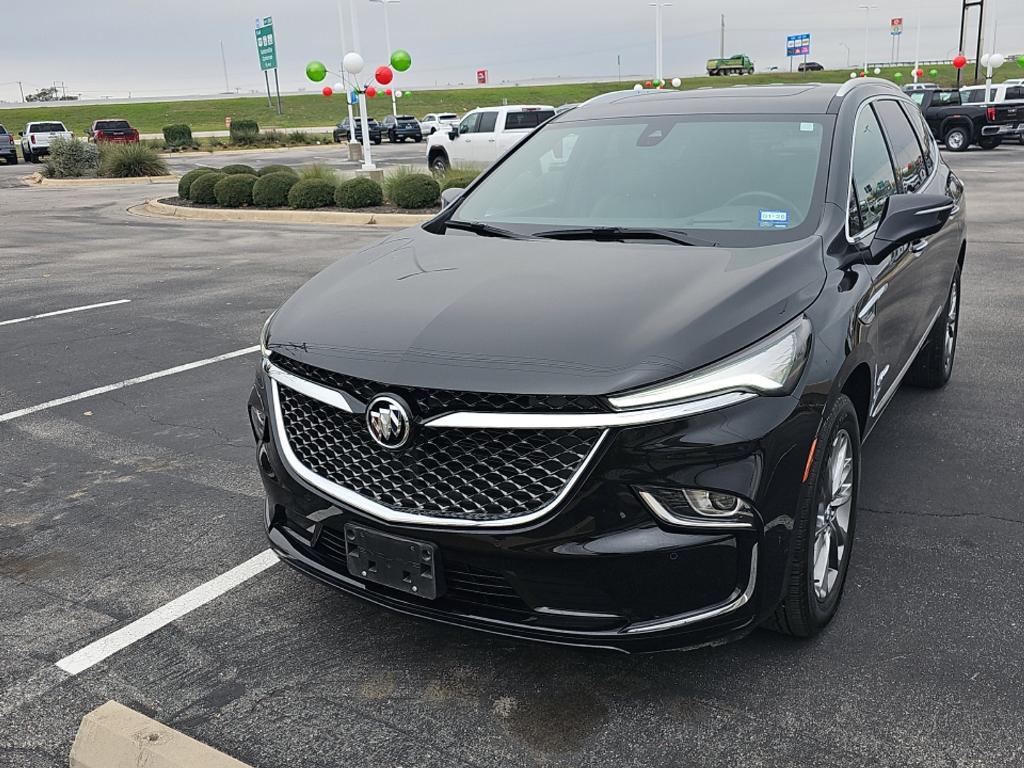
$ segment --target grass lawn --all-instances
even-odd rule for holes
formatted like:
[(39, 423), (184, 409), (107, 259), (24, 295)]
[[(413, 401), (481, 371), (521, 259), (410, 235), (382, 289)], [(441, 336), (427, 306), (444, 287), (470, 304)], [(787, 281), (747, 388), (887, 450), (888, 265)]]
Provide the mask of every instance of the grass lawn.
[[(279, 117), (262, 96), (218, 100), (98, 105), (76, 105), (72, 102), (57, 102), (46, 108), (13, 108), (0, 110), (0, 122), (15, 133), (31, 120), (57, 119), (81, 137), (95, 119), (124, 117), (143, 133), (159, 133), (166, 124), (187, 123), (196, 131), (225, 129), (225, 117), (257, 120), (262, 128), (284, 128), (333, 125), (347, 114), (344, 98), (337, 96), (328, 99), (317, 93), (283, 97), (284, 115)], [(462, 113), (475, 107), (499, 105), (505, 98), (511, 103), (561, 104), (579, 102), (603, 93), (632, 87), (633, 82), (494, 87), (416, 92), (410, 97), (399, 100), (399, 111), (421, 117), (428, 112), (447, 111)], [(683, 88), (687, 90), (706, 86), (725, 87), (742, 84), (809, 82), (841, 82), (849, 78), (850, 69), (807, 73), (771, 72), (748, 76), (696, 77), (684, 79)], [(946, 85), (955, 85), (955, 71), (950, 64), (935, 66), (939, 73), (934, 79), (926, 74), (924, 79)], [(994, 81), (1024, 76), (1024, 71), (1013, 62), (1007, 62), (996, 74)], [(390, 99), (382, 96), (370, 101), (370, 113), (379, 119), (390, 111)], [(886, 69), (880, 75), (891, 79), (896, 70)], [(912, 82), (907, 69), (901, 82)]]

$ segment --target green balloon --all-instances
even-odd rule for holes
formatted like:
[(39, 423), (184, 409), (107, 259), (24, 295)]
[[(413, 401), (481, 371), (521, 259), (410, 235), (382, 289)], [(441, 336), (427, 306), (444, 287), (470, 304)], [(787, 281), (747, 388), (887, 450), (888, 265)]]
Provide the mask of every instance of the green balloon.
[(1016, 63), (1022, 68), (1024, 68), (1024, 55), (1022, 55), (1017, 58)]
[(397, 49), (392, 53), (390, 61), (392, 66), (396, 71), (403, 72), (407, 71), (411, 66), (412, 60), (410, 54), (405, 49)]
[(929, 71), (929, 75), (932, 77), (936, 77), (939, 73), (937, 69), (933, 68)]
[(403, 91), (403, 97), (409, 96), (413, 93), (410, 91), (405, 90), (407, 91)]
[(314, 82), (319, 82), (325, 79), (327, 72), (327, 68), (322, 62), (314, 60), (308, 63), (306, 67), (306, 74), (309, 79)]
[(893, 76), (896, 80), (900, 80), (903, 76), (901, 72), (895, 72)]

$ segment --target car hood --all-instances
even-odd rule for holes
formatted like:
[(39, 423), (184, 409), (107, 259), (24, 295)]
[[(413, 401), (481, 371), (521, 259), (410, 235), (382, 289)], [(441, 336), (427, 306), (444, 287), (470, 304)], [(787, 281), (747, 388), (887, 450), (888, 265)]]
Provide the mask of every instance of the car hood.
[(271, 349), (306, 363), (352, 376), (398, 386), (539, 394), (607, 394), (669, 378), (706, 365), (761, 338), (801, 313), (819, 294), (825, 279), (820, 238), (753, 248), (691, 247), (659, 242), (628, 243), (499, 239), (466, 233), (433, 234), (416, 227), (333, 264), (297, 291), (277, 312), (267, 333)]

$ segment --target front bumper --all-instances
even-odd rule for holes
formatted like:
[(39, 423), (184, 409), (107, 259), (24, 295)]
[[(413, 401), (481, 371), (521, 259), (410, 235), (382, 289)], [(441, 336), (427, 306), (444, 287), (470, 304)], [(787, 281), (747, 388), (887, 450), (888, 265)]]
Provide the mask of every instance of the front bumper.
[[(404, 613), (512, 637), (637, 652), (696, 646), (735, 639), (753, 630), (780, 600), (788, 561), (789, 539), (803, 468), (820, 416), (820, 408), (793, 397), (755, 399), (721, 410), (668, 423), (612, 429), (586, 474), (555, 510), (538, 520), (505, 529), (464, 529), (431, 525), (389, 524), (315, 490), (295, 473), (279, 449), (283, 436), (273, 418), (257, 458), (268, 497), (265, 523), (271, 545), (288, 565), (348, 593)], [(456, 575), (456, 587), (429, 601), (350, 576), (344, 557), (344, 524), (357, 523), (396, 535), (433, 543), (439, 548), (442, 568)], [(636, 487), (704, 487), (730, 492), (750, 500), (757, 511), (750, 529), (719, 529), (672, 527), (657, 520), (635, 493)], [(267, 405), (271, 383), (261, 370), (252, 397)]]

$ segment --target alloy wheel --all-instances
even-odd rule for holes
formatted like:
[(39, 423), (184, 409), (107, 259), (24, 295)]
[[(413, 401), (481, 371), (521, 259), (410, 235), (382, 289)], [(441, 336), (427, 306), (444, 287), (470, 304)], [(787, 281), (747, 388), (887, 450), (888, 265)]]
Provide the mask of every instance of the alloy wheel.
[(946, 142), (950, 149), (955, 151), (963, 147), (965, 141), (965, 137), (963, 133), (959, 131), (952, 131), (947, 137)]
[(957, 336), (958, 315), (959, 303), (959, 288), (958, 284), (955, 280), (951, 287), (948, 302), (946, 321), (946, 330), (944, 340), (944, 351), (943, 362), (947, 371), (951, 368), (954, 354)]
[(843, 428), (836, 435), (831, 445), (825, 476), (822, 481), (818, 504), (813, 555), (813, 577), (816, 596), (821, 603), (828, 599), (837, 583), (848, 549), (848, 539), (853, 500), (854, 470), (853, 446), (848, 432)]

